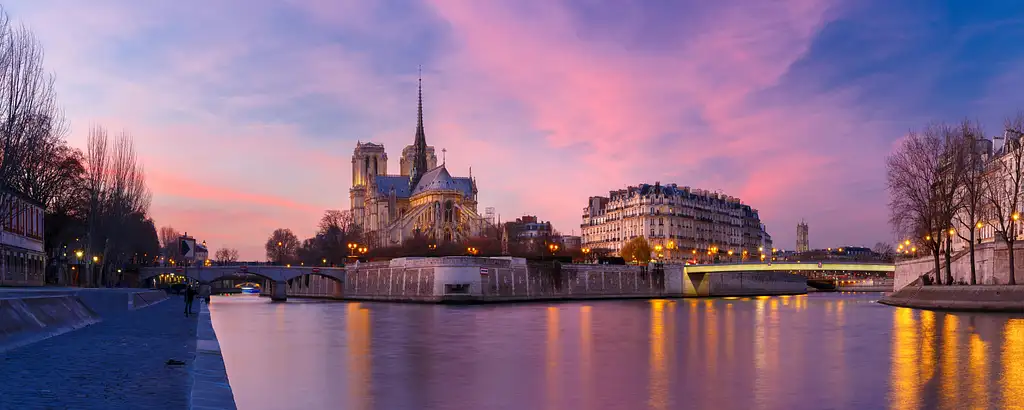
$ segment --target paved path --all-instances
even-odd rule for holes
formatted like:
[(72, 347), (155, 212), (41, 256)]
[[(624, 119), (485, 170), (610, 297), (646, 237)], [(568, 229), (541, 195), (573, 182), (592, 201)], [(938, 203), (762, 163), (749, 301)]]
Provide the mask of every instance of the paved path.
[[(183, 303), (180, 296), (173, 296), (167, 300), (152, 306), (106, 318), (100, 323), (0, 354), (0, 409), (189, 409), (189, 369), (195, 349), (197, 323), (195, 316), (188, 318), (183, 317)], [(183, 360), (187, 365), (166, 366), (167, 359)]]

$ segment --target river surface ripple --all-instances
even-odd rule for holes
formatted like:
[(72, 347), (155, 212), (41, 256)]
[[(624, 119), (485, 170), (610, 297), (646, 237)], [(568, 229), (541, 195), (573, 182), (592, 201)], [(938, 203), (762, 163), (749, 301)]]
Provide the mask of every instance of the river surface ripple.
[(468, 306), (304, 301), (271, 304), (266, 298), (247, 296), (217, 296), (211, 308), (238, 408), (243, 409), (909, 409), (1024, 408), (1024, 318), (1009, 315), (942, 313), (889, 307), (875, 303), (880, 294), (813, 294), (805, 296), (713, 299), (637, 300)]

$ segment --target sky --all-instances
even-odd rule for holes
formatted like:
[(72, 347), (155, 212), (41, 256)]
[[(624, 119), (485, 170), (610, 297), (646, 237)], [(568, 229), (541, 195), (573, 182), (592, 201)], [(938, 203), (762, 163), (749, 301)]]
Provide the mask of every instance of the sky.
[(352, 152), (358, 140), (383, 143), (389, 152), (389, 172), (397, 173), (401, 148), (414, 142), (417, 68), (422, 65), (427, 143), (446, 152), (448, 170), (458, 177), (471, 173), (478, 180), (480, 211), (492, 205), (505, 221), (527, 213), (551, 221), (560, 232), (578, 234), (586, 198), (640, 183), (671, 183), (726, 193), (757, 209), (779, 249), (793, 248), (797, 222), (808, 221), (811, 246), (866, 245), (893, 238), (888, 224), (885, 159), (902, 136), (933, 121), (979, 120), (989, 135), (1000, 133), (1003, 119), (1024, 108), (1024, 5), (1017, 1), (845, 0), (651, 0), (632, 2), (612, 0), (218, 0), (214, 1), (14, 0), (3, 5), (13, 19), (31, 28), (46, 50), (45, 66), (56, 75), (58, 96), (71, 124), (70, 144), (83, 148), (90, 125), (133, 133), (154, 196), (150, 212), (157, 226), (169, 225), (209, 243), (211, 248), (236, 247), (244, 259), (264, 259), (263, 243), (275, 228), (290, 228), (301, 238), (312, 236), (325, 209), (348, 209)]

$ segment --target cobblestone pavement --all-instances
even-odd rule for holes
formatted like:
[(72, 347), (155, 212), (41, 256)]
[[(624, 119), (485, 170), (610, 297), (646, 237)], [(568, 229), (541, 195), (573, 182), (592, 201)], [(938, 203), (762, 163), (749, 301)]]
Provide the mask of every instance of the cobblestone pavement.
[[(168, 300), (148, 307), (106, 318), (100, 323), (22, 347), (0, 354), (0, 409), (189, 409), (189, 372), (195, 350), (197, 316), (183, 317), (183, 302), (181, 296), (173, 296)], [(183, 361), (186, 365), (168, 366), (168, 359)]]

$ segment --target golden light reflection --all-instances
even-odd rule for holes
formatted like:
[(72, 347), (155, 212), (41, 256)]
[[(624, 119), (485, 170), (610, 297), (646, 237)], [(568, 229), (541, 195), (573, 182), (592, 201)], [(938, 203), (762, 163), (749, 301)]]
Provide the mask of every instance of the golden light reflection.
[(347, 374), (349, 405), (345, 408), (356, 409), (372, 409), (371, 341), (370, 316), (369, 309), (363, 308), (360, 303), (349, 303), (346, 308), (346, 321), (348, 376)]
[(699, 344), (697, 339), (699, 334), (698, 325), (699, 316), (698, 311), (699, 307), (695, 300), (691, 300), (688, 306), (688, 327), (687, 336), (688, 340), (686, 344), (687, 346), (687, 374), (696, 374), (699, 370), (695, 369), (695, 364), (698, 363), (697, 357), (699, 354)]
[(922, 334), (921, 339), (921, 358), (920, 381), (921, 385), (925, 385), (933, 376), (935, 371), (936, 353), (935, 340), (936, 342), (935, 331), (935, 313), (927, 310), (921, 311), (920, 324)]
[(919, 382), (918, 367), (919, 356), (917, 331), (913, 310), (908, 308), (895, 308), (894, 313), (894, 318), (891, 383), (890, 392), (890, 409), (920, 409), (921, 387)]
[(650, 347), (650, 379), (648, 384), (650, 389), (649, 394), (649, 407), (656, 409), (666, 409), (668, 404), (667, 377), (667, 367), (665, 355), (665, 322), (664, 317), (666, 300), (651, 300)]
[(560, 400), (561, 382), (558, 370), (560, 359), (560, 352), (559, 337), (560, 333), (559, 322), (559, 312), (558, 307), (547, 307), (546, 371), (547, 403), (549, 408), (556, 409), (560, 408)]
[(581, 358), (580, 362), (581, 380), (583, 387), (583, 408), (588, 408), (592, 407), (590, 401), (593, 395), (592, 388), (592, 356), (593, 352), (592, 339), (592, 331), (591, 306), (581, 306), (579, 314), (580, 316), (580, 350)]
[(987, 352), (987, 345), (976, 332), (970, 336), (969, 347), (969, 377), (970, 381), (969, 396), (972, 408), (986, 408), (989, 406), (987, 377), (988, 373)]
[(1009, 319), (1005, 325), (1004, 332), (1004, 339), (1002, 351), (1002, 362), (1003, 370), (1001, 383), (1003, 404), (1002, 409), (1024, 409), (1024, 319)]
[(728, 366), (732, 364), (734, 359), (735, 343), (735, 329), (734, 321), (735, 323), (733, 304), (730, 303), (726, 305), (725, 314), (725, 365)]
[(959, 388), (960, 376), (958, 372), (959, 364), (959, 348), (958, 317), (951, 314), (945, 314), (943, 317), (943, 339), (942, 370), (941, 383), (944, 388), (940, 389), (942, 393), (941, 408), (946, 409), (957, 409), (959, 406)]

